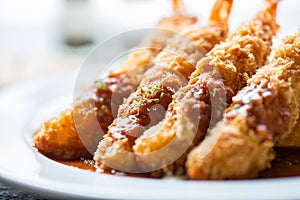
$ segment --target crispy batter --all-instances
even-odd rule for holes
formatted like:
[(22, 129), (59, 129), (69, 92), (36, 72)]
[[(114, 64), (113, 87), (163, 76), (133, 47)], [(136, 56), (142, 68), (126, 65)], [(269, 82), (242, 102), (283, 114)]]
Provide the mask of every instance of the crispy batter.
[[(94, 142), (101, 138), (101, 133), (96, 132), (98, 124), (96, 122), (96, 128), (94, 121), (96, 118), (97, 112), (94, 106), (95, 103), (93, 99), (88, 99), (81, 104), (73, 108), (69, 108), (62, 113), (58, 116), (51, 119), (45, 122), (41, 130), (38, 131), (34, 137), (34, 144), (37, 149), (42, 153), (46, 155), (51, 158), (61, 160), (71, 160), (75, 158), (86, 157), (92, 157), (86, 147), (91, 147), (95, 146)], [(76, 120), (82, 120), (83, 123), (76, 127), (74, 121), (73, 115), (76, 115)], [(85, 134), (80, 138), (77, 133), (77, 127), (81, 131), (85, 131)], [(82, 141), (87, 142), (84, 146)]]
[(284, 147), (299, 148), (300, 146), (300, 118), (299, 118), (294, 128), (289, 135), (288, 135), (280, 140), (275, 144), (277, 148), (278, 147)]
[[(188, 83), (185, 81), (195, 69), (196, 62), (204, 55), (203, 47), (207, 52), (225, 38), (228, 31), (228, 27), (227, 23), (232, 4), (232, 0), (217, 0), (216, 5), (212, 11), (212, 15), (207, 26), (203, 27), (193, 26), (183, 32), (184, 37), (178, 35), (167, 42), (166, 51), (162, 51), (156, 58), (154, 67), (147, 71), (137, 91), (131, 94), (127, 101), (120, 107), (118, 116), (109, 128), (108, 132), (100, 143), (94, 157), (97, 165), (107, 165), (116, 169), (124, 171), (136, 172), (139, 171), (135, 162), (135, 156), (132, 152), (132, 148), (135, 139), (139, 137), (148, 127), (156, 124), (161, 118), (157, 116), (161, 109), (151, 109), (151, 106), (157, 105), (165, 109), (172, 100), (167, 96)], [(147, 95), (147, 92), (143, 95), (140, 91), (155, 91), (156, 88), (163, 88), (165, 89), (161, 98), (156, 102), (157, 96), (153, 95)], [(145, 112), (141, 115), (137, 112), (132, 112), (141, 108), (141, 96), (145, 98), (145, 102), (153, 102), (146, 104), (142, 103)], [(151, 122), (148, 120), (151, 116), (151, 111), (154, 112)]]
[(221, 119), (224, 108), (231, 102), (231, 98), (246, 84), (246, 80), (254, 74), (258, 68), (264, 64), (271, 50), (272, 39), (276, 32), (278, 27), (276, 23), (274, 10), (276, 10), (277, 3), (271, 4), (248, 23), (242, 26), (230, 36), (228, 37), (227, 41), (215, 46), (211, 52), (197, 64), (197, 69), (192, 75), (189, 85), (179, 90), (176, 94), (173, 101), (170, 105), (163, 123), (149, 130), (141, 137), (136, 140), (136, 144), (133, 148), (139, 162), (141, 168), (145, 170), (156, 169), (167, 166), (164, 170), (171, 171), (177, 174), (184, 172), (184, 166), (187, 154), (205, 135), (209, 126)]
[(208, 137), (197, 147), (190, 153), (186, 164), (189, 177), (193, 179), (235, 179), (256, 177), (259, 172), (267, 168), (274, 157), (272, 148), (276, 140), (279, 140), (289, 134), (296, 123), (299, 116), (300, 99), (300, 31), (294, 35), (286, 38), (276, 52), (274, 60), (268, 65), (259, 70), (248, 82), (248, 85), (244, 88), (233, 98), (233, 102), (226, 112), (224, 117), (224, 121), (220, 121), (215, 128), (210, 131)]
[[(42, 127), (34, 138), (34, 146), (42, 153), (49, 157), (62, 160), (74, 160), (83, 157), (91, 157), (91, 152), (95, 151), (98, 142), (104, 133), (106, 133), (108, 126), (113, 120), (113, 112), (117, 112), (119, 105), (123, 102), (123, 98), (127, 97), (136, 89), (140, 82), (142, 75), (147, 69), (153, 65), (153, 61), (156, 56), (166, 44), (166, 40), (174, 34), (170, 31), (161, 32), (148, 35), (141, 44), (142, 46), (149, 45), (151, 48), (130, 54), (128, 60), (120, 67), (120, 72), (112, 73), (104, 80), (96, 84), (96, 88), (92, 87), (95, 92), (94, 98), (86, 100), (80, 100), (75, 106), (68, 109), (63, 112), (58, 116), (46, 121)], [(174, 15), (170, 17), (162, 19), (158, 24), (159, 28), (175, 31), (179, 31), (185, 26), (196, 23), (196, 18), (179, 14), (182, 4), (174, 9)], [(88, 111), (91, 109), (96, 111), (94, 118), (99, 122), (94, 121), (95, 124), (88, 124), (93, 122), (84, 119), (80, 120), (80, 117), (89, 116), (89, 113), (85, 114), (83, 111)], [(88, 129), (87, 136), (80, 132), (80, 138), (77, 130), (78, 126)], [(91, 141), (85, 141), (81, 142), (86, 136)], [(75, 124), (73, 114), (78, 118)], [(176, 0), (177, 4), (182, 1)], [(98, 127), (96, 130), (93, 126)], [(88, 144), (87, 149), (84, 147)]]

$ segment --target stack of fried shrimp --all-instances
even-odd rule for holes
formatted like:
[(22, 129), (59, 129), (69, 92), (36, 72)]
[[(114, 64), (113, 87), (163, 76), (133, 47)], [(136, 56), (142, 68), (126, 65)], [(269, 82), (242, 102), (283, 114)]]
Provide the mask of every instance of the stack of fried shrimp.
[[(228, 27), (227, 23), (233, 0), (216, 0), (208, 25), (200, 28), (194, 25), (196, 19), (187, 15), (181, 0), (173, 0), (174, 15), (161, 20), (157, 27), (181, 32), (182, 36), (170, 31), (160, 34), (150, 34), (140, 44), (151, 47), (131, 54), (128, 59), (121, 65), (119, 71), (109, 74), (105, 80), (97, 81), (90, 91), (91, 96), (83, 97), (77, 104), (61, 113), (61, 115), (46, 121), (41, 129), (34, 135), (34, 146), (42, 153), (51, 158), (61, 160), (78, 160), (82, 157), (91, 158), (94, 151), (95, 167), (105, 170), (113, 169), (128, 172), (153, 172), (153, 178), (157, 173), (166, 175), (170, 173), (187, 176), (195, 180), (216, 180), (254, 178), (262, 171), (270, 167), (275, 155), (272, 147), (276, 146), (300, 147), (300, 141), (300, 29), (296, 34), (286, 37), (278, 48), (274, 52), (274, 57), (265, 65), (272, 46), (272, 39), (278, 28), (276, 21), (276, 9), (279, 0), (266, 0), (267, 4), (266, 8), (258, 13), (254, 18), (227, 37)], [(112, 101), (113, 95), (119, 98)], [(100, 126), (102, 130), (99, 134)]]
[[(159, 34), (149, 34), (141, 43), (140, 45), (150, 47), (140, 51), (136, 51), (130, 54), (128, 59), (121, 65), (119, 72), (111, 73), (104, 81), (98, 81), (92, 89), (90, 98), (82, 98), (77, 104), (67, 109), (57, 116), (45, 122), (42, 128), (35, 134), (34, 141), (34, 146), (42, 153), (51, 158), (62, 160), (75, 160), (82, 157), (91, 158), (99, 141), (106, 132), (108, 127), (113, 120), (113, 107), (117, 107), (123, 102), (123, 98), (127, 97), (136, 89), (140, 82), (142, 75), (147, 69), (153, 65), (154, 57), (165, 47), (167, 38), (172, 37), (175, 32), (180, 31), (187, 26), (193, 24), (198, 20), (194, 17), (191, 17), (186, 14), (184, 6), (181, 0), (173, 0), (174, 12), (172, 16), (162, 19), (157, 26), (160, 29), (166, 29), (166, 31), (159, 31)], [(112, 105), (112, 94), (116, 97)]]
[(205, 52), (210, 50), (221, 41), (225, 39), (228, 31), (228, 19), (232, 5), (232, 0), (217, 0), (212, 12), (211, 16), (207, 25), (203, 27), (193, 26), (185, 29), (183, 33), (184, 37), (180, 36), (176, 36), (168, 41), (166, 48), (155, 59), (155, 66), (148, 70), (145, 74), (137, 91), (131, 94), (124, 104), (120, 106), (117, 117), (110, 126), (107, 133), (100, 142), (94, 157), (97, 165), (101, 165), (101, 168), (105, 169), (108, 167), (127, 172), (137, 172), (138, 170), (132, 148), (135, 140), (149, 127), (157, 124), (164, 116), (164, 111), (172, 100), (172, 95), (180, 88), (187, 84), (186, 80), (195, 69), (195, 66), (198, 60), (204, 56)]
[(144, 135), (136, 140), (133, 148), (137, 158), (140, 168), (146, 171), (150, 171), (164, 167), (164, 171), (179, 174), (184, 173), (184, 166), (188, 152), (203, 139), (209, 127), (222, 118), (223, 109), (231, 102), (231, 98), (245, 85), (248, 78), (255, 74), (256, 70), (264, 65), (271, 50), (273, 36), (275, 35), (278, 28), (276, 21), (276, 10), (278, 1), (267, 1), (267, 7), (256, 15), (257, 16), (248, 23), (243, 25), (236, 31), (229, 36), (226, 41), (216, 46), (209, 52), (207, 56), (198, 62), (197, 69), (192, 75), (188, 85), (180, 89), (175, 95), (171, 104), (170, 104), (163, 122), (156, 127), (153, 127), (146, 131)]
[(257, 177), (258, 173), (270, 166), (270, 162), (274, 157), (274, 153), (272, 148), (277, 140), (280, 140), (291, 132), (299, 117), (300, 99), (300, 32), (285, 38), (282, 43), (275, 52), (275, 56), (271, 63), (265, 66), (261, 69), (248, 81), (248, 85), (244, 88), (233, 98), (233, 102), (224, 115), (224, 120), (219, 122), (214, 129), (210, 130), (208, 137), (197, 147), (189, 154), (187, 163), (188, 175), (193, 179), (236, 179)]

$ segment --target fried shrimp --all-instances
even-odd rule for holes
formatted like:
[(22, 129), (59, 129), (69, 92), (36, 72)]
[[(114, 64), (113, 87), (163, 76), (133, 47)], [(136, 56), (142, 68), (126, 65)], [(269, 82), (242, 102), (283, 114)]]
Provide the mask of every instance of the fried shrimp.
[(138, 89), (133, 93), (129, 97), (124, 104), (119, 107), (118, 116), (110, 126), (108, 132), (100, 142), (94, 157), (95, 163), (105, 169), (108, 166), (118, 170), (130, 172), (138, 172), (139, 170), (136, 165), (135, 157), (132, 148), (136, 139), (148, 128), (158, 123), (164, 116), (164, 112), (172, 100), (172, 96), (178, 89), (187, 84), (187, 80), (190, 75), (195, 69), (196, 62), (204, 56), (205, 51), (209, 51), (218, 43), (226, 37), (228, 30), (228, 19), (232, 4), (232, 0), (217, 0), (212, 12), (208, 25), (203, 27), (193, 26), (186, 28), (183, 33), (184, 37), (180, 36), (176, 36), (169, 40), (166, 47), (166, 51), (162, 51), (155, 59), (155, 66), (146, 72)]
[(258, 173), (270, 166), (270, 163), (274, 157), (273, 147), (275, 142), (290, 133), (295, 125), (299, 116), (300, 100), (300, 32), (295, 34), (286, 38), (276, 51), (275, 56), (271, 63), (258, 70), (256, 75), (249, 79), (248, 84), (233, 98), (233, 102), (224, 115), (224, 120), (219, 122), (216, 126), (199, 146), (192, 150), (188, 157), (187, 164), (188, 176), (193, 179), (236, 179), (257, 177)]
[(140, 166), (145, 170), (151, 170), (163, 168), (164, 171), (172, 172), (176, 174), (180, 174), (184, 172), (184, 166), (188, 152), (203, 139), (209, 126), (221, 119), (224, 109), (231, 101), (232, 96), (236, 94), (246, 83), (247, 79), (253, 75), (257, 69), (264, 65), (271, 50), (273, 36), (276, 34), (278, 27), (276, 20), (276, 13), (277, 1), (269, 2), (267, 8), (258, 13), (256, 17), (248, 23), (243, 25), (229, 36), (226, 41), (216, 46), (209, 52), (207, 56), (198, 62), (197, 69), (192, 75), (188, 85), (180, 89), (175, 95), (172, 102), (169, 106), (165, 118), (157, 127), (153, 127), (147, 130), (144, 135), (137, 139), (133, 148)]
[[(161, 31), (155, 34), (149, 34), (141, 43), (142, 46), (147, 46), (151, 47), (140, 51), (136, 51), (129, 55), (128, 59), (121, 65), (119, 72), (110, 73), (108, 77), (104, 80), (97, 82), (90, 92), (92, 97), (90, 98), (84, 98), (78, 102), (74, 106), (67, 109), (60, 114), (45, 122), (42, 128), (34, 135), (34, 146), (43, 154), (51, 158), (62, 160), (74, 160), (83, 157), (92, 157), (91, 152), (95, 151), (99, 141), (106, 132), (109, 126), (114, 119), (113, 110), (117, 110), (118, 106), (123, 102), (123, 98), (127, 97), (136, 89), (140, 82), (142, 75), (147, 69), (153, 65), (154, 59), (159, 52), (165, 47), (167, 39), (173, 36), (174, 32), (180, 31), (186, 26), (196, 23), (197, 19), (186, 14), (182, 0), (173, 0), (174, 8), (174, 15), (164, 18), (158, 23), (157, 28), (164, 29), (171, 31)], [(78, 135), (79, 129), (85, 134)], [(110, 100), (114, 94), (114, 101)]]

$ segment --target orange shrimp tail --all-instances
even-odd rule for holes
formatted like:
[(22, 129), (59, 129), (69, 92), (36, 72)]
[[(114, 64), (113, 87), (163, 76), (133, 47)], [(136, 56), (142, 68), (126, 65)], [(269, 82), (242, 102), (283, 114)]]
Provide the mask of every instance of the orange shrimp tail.
[(270, 13), (273, 18), (275, 19), (277, 14), (277, 8), (279, 1), (280, 0), (266, 0), (267, 4), (266, 12)]
[(265, 24), (269, 24), (269, 25), (274, 32), (278, 32), (277, 31), (279, 27), (279, 26), (276, 21), (277, 9), (279, 1), (280, 0), (265, 0), (266, 4), (266, 5), (265, 9), (264, 9), (257, 14), (256, 18), (261, 21)]
[(211, 12), (211, 14), (209, 20), (209, 21), (213, 21), (220, 22), (228, 26), (228, 21), (230, 14), (233, 2), (233, 0), (217, 0)]
[(172, 0), (173, 7), (173, 11), (175, 15), (182, 16), (186, 16), (188, 15), (187, 12), (186, 8), (182, 0)]

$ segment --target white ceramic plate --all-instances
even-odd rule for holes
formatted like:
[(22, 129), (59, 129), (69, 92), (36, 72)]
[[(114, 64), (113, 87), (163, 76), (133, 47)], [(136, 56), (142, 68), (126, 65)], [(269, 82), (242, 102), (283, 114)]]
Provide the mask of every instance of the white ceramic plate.
[(300, 178), (291, 178), (233, 181), (190, 181), (170, 179), (165, 179), (161, 180), (140, 178), (113, 176), (86, 171), (64, 165), (50, 160), (34, 150), (31, 145), (32, 127), (39, 123), (47, 115), (53, 111), (65, 106), (59, 102), (71, 101), (75, 73), (73, 73), (46, 80), (39, 80), (22, 84), (8, 88), (0, 93), (0, 178), (10, 185), (51, 197), (85, 198), (122, 199), (208, 199), (224, 198), (235, 199), (296, 199), (300, 198)]
[[(32, 149), (32, 132), (42, 121), (55, 112), (66, 106), (72, 99), (72, 95), (76, 73), (73, 73), (45, 80), (37, 80), (10, 87), (0, 92), (0, 179), (12, 186), (54, 198), (78, 198), (127, 199), (300, 199), (300, 178), (288, 178), (253, 180), (229, 181), (191, 181), (168, 179), (163, 180), (127, 177), (99, 174), (63, 165), (49, 159)], [(299, 24), (297, 20), (299, 4), (298, 0), (283, 1), (278, 10), (278, 20), (282, 28), (278, 34), (280, 38), (297, 30)], [(239, 3), (233, 11), (231, 23), (233, 28), (242, 21), (248, 20), (246, 16), (251, 15), (252, 9), (248, 9), (248, 4)], [(251, 2), (253, 6), (258, 7), (255, 3)], [(253, 8), (253, 13), (257, 12)], [(247, 13), (243, 12), (247, 9)]]

